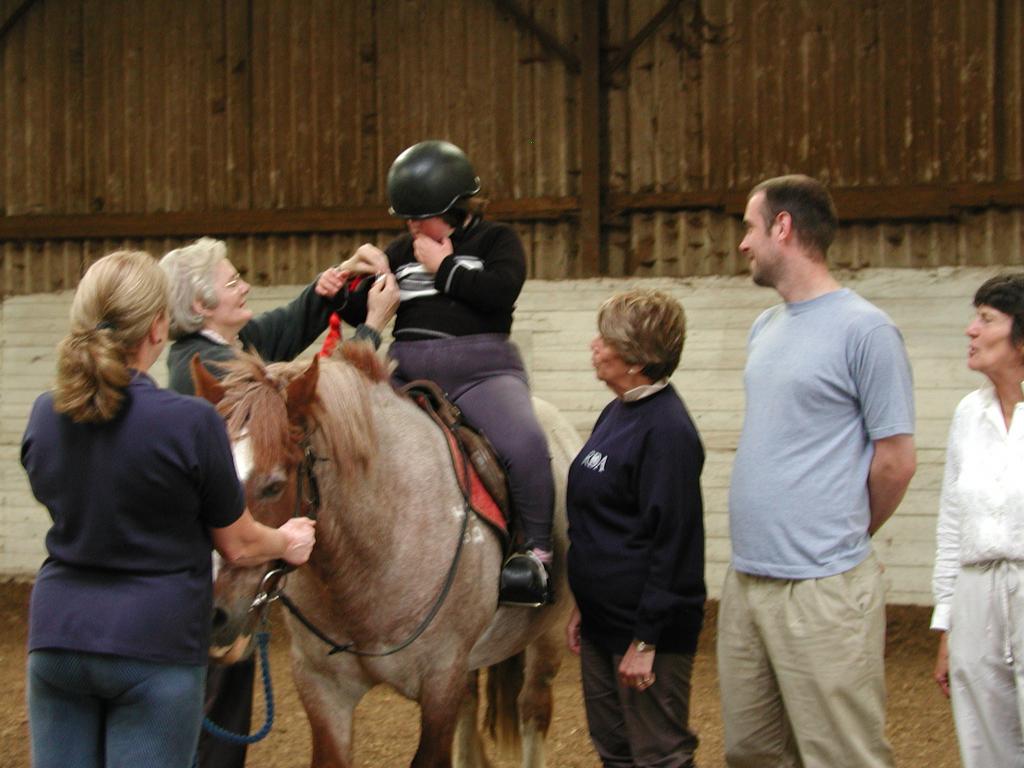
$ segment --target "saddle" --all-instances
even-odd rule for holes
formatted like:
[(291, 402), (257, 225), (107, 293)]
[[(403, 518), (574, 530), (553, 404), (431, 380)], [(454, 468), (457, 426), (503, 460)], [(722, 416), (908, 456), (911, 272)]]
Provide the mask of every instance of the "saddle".
[[(507, 475), (493, 447), (485, 435), (466, 423), (460, 409), (449, 400), (437, 384), (428, 380), (415, 380), (399, 389), (431, 417), (446, 436), (460, 486), (477, 515), (495, 530), (507, 551), (513, 535), (510, 530), (513, 520)], [(468, 472), (463, 472), (463, 462), (468, 459)], [(469, 483), (466, 488), (467, 474)]]

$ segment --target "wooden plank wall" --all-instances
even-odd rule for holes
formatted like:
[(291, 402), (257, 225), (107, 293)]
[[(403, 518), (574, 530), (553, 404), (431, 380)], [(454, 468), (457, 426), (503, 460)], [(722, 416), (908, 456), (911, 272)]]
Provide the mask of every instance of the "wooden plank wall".
[[(0, 0), (0, 20), (27, 5), (0, 42), (0, 216), (149, 214), (316, 210), (383, 205), (385, 170), (400, 149), (425, 137), (446, 137), (467, 148), (492, 200), (573, 200), (579, 193), (580, 77), (493, 0), (34, 0)], [(617, 71), (603, 73), (603, 180), (607, 201), (600, 273), (611, 276), (681, 276), (743, 273), (735, 200), (760, 178), (792, 170), (812, 173), (838, 188), (928, 189), (929, 185), (999, 185), (1006, 191), (1024, 179), (1024, 0), (684, 0)], [(850, 224), (842, 233), (832, 258), (843, 267), (1024, 264), (1024, 221), (1019, 205), (970, 208), (920, 219)], [(300, 283), (362, 241), (385, 241), (391, 232), (371, 229), (334, 234), (238, 235), (231, 245), (247, 276), (258, 284)], [(90, 260), (123, 240), (0, 240), (0, 294), (58, 290), (72, 286)], [(519, 6), (570, 50), (578, 50), (584, 14), (600, 13), (606, 65), (665, 5), (665, 0), (517, 0)], [(517, 222), (529, 253), (531, 278), (581, 276), (576, 218)], [(662, 194), (730, 193), (733, 206), (664, 211)], [(661, 201), (617, 216), (613, 203), (642, 194)], [(160, 238), (140, 244), (157, 252), (179, 241)]]
[[(646, 279), (530, 280), (519, 303), (513, 337), (524, 354), (534, 392), (557, 406), (582, 434), (587, 435), (612, 393), (594, 377), (588, 345), (595, 332), (597, 307), (610, 295), (634, 285), (668, 291), (685, 305), (688, 328), (686, 346), (673, 382), (687, 403), (703, 439), (706, 455), (702, 483), (705, 505), (707, 581), (711, 594), (717, 598), (730, 555), (727, 503), (735, 452), (743, 419), (744, 399), (742, 378), (749, 327), (760, 311), (778, 302), (775, 291), (754, 286), (747, 276)], [(917, 472), (900, 509), (873, 540), (877, 553), (886, 566), (889, 602), (929, 604), (936, 518), (949, 422), (958, 400), (981, 383), (982, 377), (966, 369), (964, 328), (973, 313), (969, 302), (976, 288), (996, 270), (975, 268), (914, 270), (870, 269), (839, 275), (843, 282), (890, 314), (903, 333), (915, 377)], [(41, 561), (48, 515), (32, 498), (18, 458), (21, 440), (32, 401), (53, 382), (53, 349), (66, 330), (72, 291), (6, 298), (0, 306), (0, 577), (32, 575)], [(270, 309), (294, 297), (299, 286), (255, 288), (248, 303), (256, 312)], [(158, 381), (166, 382), (167, 368), (161, 359), (151, 369)]]
[[(385, 173), (392, 159), (406, 146), (429, 136), (451, 139), (468, 151), (491, 197), (567, 196), (573, 159), (564, 137), (575, 132), (570, 75), (525, 31), (486, 0), (463, 3), (356, 0), (218, 0), (37, 0), (3, 41), (0, 104), (0, 210), (6, 216), (54, 213), (146, 213), (378, 205), (383, 218)], [(259, 284), (300, 282), (362, 241), (385, 241), (392, 233), (369, 231), (323, 236), (241, 237), (231, 245), (252, 278)], [(47, 291), (73, 286), (89, 262), (121, 241), (4, 241), (0, 289), (4, 293)], [(568, 272), (570, 226), (558, 222), (522, 225), (535, 276), (556, 277)], [(536, 19), (567, 40), (578, 27), (577, 4), (560, 0), (539, 0), (531, 4)], [(157, 253), (174, 242), (134, 242)]]
[[(566, 133), (565, 77), (559, 77), (561, 66), (539, 55), (538, 44), (485, 2), (375, 2), (371, 0), (324, 0), (316, 2), (205, 0), (38, 0), (4, 43), (5, 174), (0, 201), (7, 215), (48, 212), (135, 212), (356, 205), (382, 202), (386, 166), (401, 149), (426, 136), (448, 136), (469, 151), (492, 191), (503, 195), (564, 194), (567, 159), (559, 137)], [(565, 2), (537, 3), (546, 24), (557, 26)]]
[[(974, 184), (1024, 181), (1024, 4), (1018, 0), (855, 0), (828, 2), (805, 0), (706, 0), (685, 4), (631, 60), (628, 69), (614, 75), (608, 89), (610, 133), (609, 194), (632, 192), (663, 193), (708, 190), (746, 190), (763, 178), (791, 172), (808, 173), (837, 188)], [(1019, 207), (1011, 212), (968, 210), (942, 220), (860, 224), (844, 228), (831, 256), (838, 267), (922, 267), (940, 265), (1024, 264), (1024, 224)], [(745, 267), (735, 248), (742, 236), (738, 220), (707, 211), (635, 213), (610, 236), (608, 275), (735, 275)], [(663, 4), (663, 0), (609, 0), (609, 45), (623, 45)]]

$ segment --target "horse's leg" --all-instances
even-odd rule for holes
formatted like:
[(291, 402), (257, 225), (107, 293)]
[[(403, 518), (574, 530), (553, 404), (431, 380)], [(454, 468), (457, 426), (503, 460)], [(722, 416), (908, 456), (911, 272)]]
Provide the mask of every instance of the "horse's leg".
[(355, 679), (347, 679), (337, 670), (326, 671), (313, 668), (296, 659), (293, 664), (293, 679), (309, 721), (312, 735), (311, 768), (349, 768), (353, 765), (352, 756), (352, 726), (355, 707), (368, 688), (364, 683)]
[(411, 768), (451, 768), (453, 741), (457, 715), (466, 692), (465, 681), (467, 671), (464, 669), (424, 680), (419, 701), (421, 713), (421, 736), (417, 751), (411, 764)]
[(526, 768), (542, 768), (545, 764), (545, 738), (551, 723), (553, 705), (552, 686), (555, 677), (560, 668), (564, 641), (560, 626), (548, 630), (526, 648), (526, 652), (523, 686), (519, 696), (518, 704), (522, 745), (522, 765)]
[(486, 756), (477, 722), (477, 716), (479, 705), (479, 671), (470, 671), (467, 676), (465, 694), (459, 707), (454, 738), (454, 765), (458, 768), (491, 768), (491, 764)]

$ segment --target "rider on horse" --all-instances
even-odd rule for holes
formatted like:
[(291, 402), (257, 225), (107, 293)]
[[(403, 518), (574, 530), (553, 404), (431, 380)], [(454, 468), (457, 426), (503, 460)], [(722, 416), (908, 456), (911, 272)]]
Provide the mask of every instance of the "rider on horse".
[(395, 274), (401, 294), (389, 355), (398, 365), (393, 376), (400, 384), (421, 378), (436, 381), (472, 424), (488, 437), (507, 468), (512, 502), (522, 534), (522, 547), (504, 563), (502, 602), (538, 606), (552, 601), (546, 565), (551, 562), (551, 533), (554, 487), (547, 442), (532, 407), (527, 375), (517, 348), (509, 339), (515, 304), (527, 275), (523, 245), (512, 226), (485, 221), (469, 202), (480, 191), (480, 181), (463, 151), (445, 141), (424, 141), (401, 152), (388, 173), (388, 192), (391, 214), (405, 219), (408, 231), (382, 250), (366, 243), (341, 265), (342, 272), (356, 277), (341, 317), (353, 326), (365, 320), (367, 287), (374, 282), (361, 276)]

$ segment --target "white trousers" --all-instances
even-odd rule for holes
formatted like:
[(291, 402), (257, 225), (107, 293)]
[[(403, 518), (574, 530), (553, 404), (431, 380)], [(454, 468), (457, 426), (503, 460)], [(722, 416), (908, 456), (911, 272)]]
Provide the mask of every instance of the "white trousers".
[(954, 718), (964, 768), (1024, 768), (1024, 741), (1021, 736), (1024, 719), (1024, 563), (1000, 561), (983, 567), (964, 567), (958, 576), (955, 586), (948, 643), (950, 658), (950, 684)]

